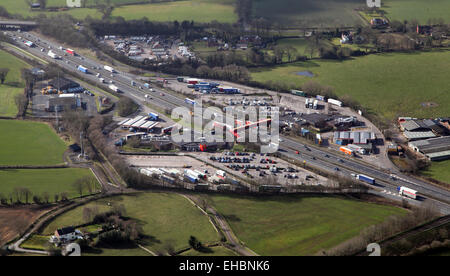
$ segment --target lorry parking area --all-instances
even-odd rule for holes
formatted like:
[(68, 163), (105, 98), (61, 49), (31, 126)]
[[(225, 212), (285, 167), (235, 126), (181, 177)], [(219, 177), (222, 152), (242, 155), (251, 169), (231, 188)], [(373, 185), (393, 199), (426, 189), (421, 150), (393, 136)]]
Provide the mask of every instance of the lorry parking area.
[(223, 170), (235, 175), (252, 180), (262, 185), (266, 184), (271, 185), (275, 184), (280, 185), (309, 185), (313, 186), (318, 185), (327, 185), (327, 180), (326, 178), (290, 164), (284, 160), (263, 154), (255, 153), (229, 152), (226, 151), (222, 153), (205, 153), (197, 154), (198, 158), (204, 159), (206, 161)]

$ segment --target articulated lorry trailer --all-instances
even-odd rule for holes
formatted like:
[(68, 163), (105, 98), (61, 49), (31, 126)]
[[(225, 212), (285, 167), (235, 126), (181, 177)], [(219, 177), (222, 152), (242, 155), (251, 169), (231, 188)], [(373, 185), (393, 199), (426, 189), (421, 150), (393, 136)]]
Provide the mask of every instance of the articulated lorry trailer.
[(81, 65), (79, 65), (77, 69), (78, 70), (82, 72), (87, 74), (88, 73), (88, 69), (85, 67)]
[(358, 174), (354, 177), (359, 180), (370, 184), (372, 185), (375, 184), (375, 179), (361, 174)]
[(112, 85), (109, 85), (109, 88), (113, 91), (119, 93), (120, 91), (118, 87), (114, 85), (110, 84)]
[(106, 65), (104, 67), (105, 70), (111, 72), (111, 73), (115, 73), (115, 72), (114, 68), (111, 67)]

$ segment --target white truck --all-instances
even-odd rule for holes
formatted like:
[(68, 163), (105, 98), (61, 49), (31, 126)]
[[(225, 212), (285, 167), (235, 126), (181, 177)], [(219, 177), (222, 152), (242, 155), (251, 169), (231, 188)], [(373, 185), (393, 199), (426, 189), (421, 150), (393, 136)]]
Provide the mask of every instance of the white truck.
[(115, 72), (114, 68), (113, 68), (109, 66), (105, 65), (104, 68), (106, 71), (113, 73), (115, 73)]
[(418, 198), (417, 197), (417, 191), (414, 190), (403, 186), (399, 186), (401, 187), (397, 187), (397, 189), (400, 195), (404, 196), (414, 199)]
[(51, 50), (48, 52), (48, 56), (49, 56), (54, 59), (58, 59), (61, 58), (61, 57), (57, 55), (53, 52)]
[(108, 86), (110, 87), (109, 88), (113, 91), (118, 93), (119, 92), (120, 92), (119, 88), (116, 86), (112, 84)]

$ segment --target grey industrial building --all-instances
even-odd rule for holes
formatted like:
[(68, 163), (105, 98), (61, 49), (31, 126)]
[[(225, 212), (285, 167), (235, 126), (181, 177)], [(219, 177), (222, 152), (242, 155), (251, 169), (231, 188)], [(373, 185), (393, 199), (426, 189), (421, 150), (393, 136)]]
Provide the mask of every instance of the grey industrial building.
[(334, 132), (334, 136), (333, 139), (334, 143), (341, 145), (354, 144), (368, 144), (372, 142), (375, 142), (376, 138), (376, 136), (374, 132), (362, 131), (345, 131), (341, 132)]
[(434, 138), (423, 140), (409, 142), (408, 146), (414, 150), (414, 151), (419, 152), (425, 155), (429, 160), (434, 161), (450, 159), (450, 136), (445, 136), (443, 137)]

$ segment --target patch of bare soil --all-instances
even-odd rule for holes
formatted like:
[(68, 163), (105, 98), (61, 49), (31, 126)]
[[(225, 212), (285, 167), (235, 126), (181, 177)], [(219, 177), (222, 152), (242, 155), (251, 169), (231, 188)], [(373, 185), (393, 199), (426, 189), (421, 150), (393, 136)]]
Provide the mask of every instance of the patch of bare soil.
[(14, 207), (0, 207), (0, 246), (2, 246), (9, 241), (13, 239), (19, 235), (23, 234), (26, 229), (38, 218), (44, 213), (55, 207), (29, 206), (16, 206)]

